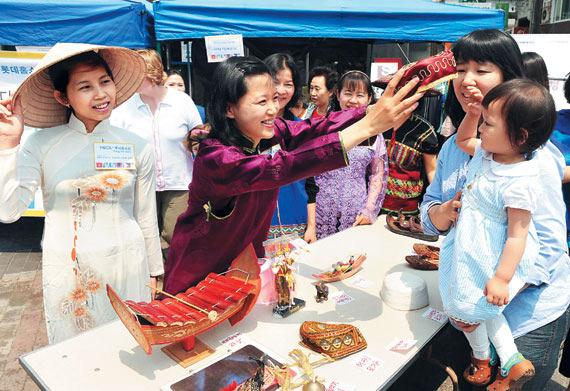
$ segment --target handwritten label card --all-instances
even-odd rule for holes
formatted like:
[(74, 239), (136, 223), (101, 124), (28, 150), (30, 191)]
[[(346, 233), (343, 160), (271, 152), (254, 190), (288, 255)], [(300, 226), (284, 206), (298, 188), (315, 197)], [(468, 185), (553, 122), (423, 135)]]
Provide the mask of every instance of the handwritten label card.
[(246, 337), (240, 333), (236, 332), (219, 341), (221, 344), (231, 350), (235, 350), (246, 345), (251, 343), (251, 341)]
[(330, 295), (331, 299), (338, 305), (344, 305), (354, 301), (354, 298), (347, 294), (343, 291), (337, 291)]
[(326, 390), (327, 391), (356, 391), (356, 387), (353, 385), (338, 382), (334, 380), (329, 383), (325, 384)]
[(395, 339), (385, 347), (389, 350), (397, 352), (406, 352), (416, 345), (417, 341), (417, 340)]
[(370, 374), (375, 374), (383, 365), (382, 360), (367, 354), (361, 354), (353, 359), (353, 365), (358, 368)]
[(432, 308), (428, 308), (422, 315), (424, 318), (432, 320), (442, 324), (446, 323), (448, 319), (447, 315), (444, 313)]
[(370, 288), (372, 285), (373, 284), (372, 281), (366, 279), (360, 276), (352, 280), (350, 284), (354, 287), (356, 287), (364, 289)]

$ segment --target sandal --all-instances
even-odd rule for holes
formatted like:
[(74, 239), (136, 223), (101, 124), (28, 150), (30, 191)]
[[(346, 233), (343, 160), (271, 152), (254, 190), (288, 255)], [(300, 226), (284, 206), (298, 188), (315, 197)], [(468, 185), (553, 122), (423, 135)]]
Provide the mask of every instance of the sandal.
[(478, 386), (484, 386), (488, 384), (491, 380), (493, 366), (490, 363), (491, 359), (478, 359), (473, 357), (473, 354), (471, 357), (471, 362), (468, 366), (463, 373), (464, 379), (471, 384)]
[(535, 372), (533, 364), (519, 353), (517, 353), (516, 358), (514, 355), (509, 361), (509, 362), (514, 359), (518, 362), (510, 367), (509, 370), (501, 369), (497, 375), (497, 379), (486, 388), (490, 391), (520, 390), (524, 384), (534, 376)]
[(425, 244), (421, 243), (414, 243), (413, 245), (413, 249), (416, 254), (420, 256), (424, 256), (429, 259), (434, 260), (439, 260), (439, 256), (440, 248), (435, 246)]
[(439, 239), (439, 235), (430, 235), (423, 233), (423, 231), (419, 217), (415, 216), (407, 216), (403, 214), (401, 210), (396, 214), (398, 215), (392, 213), (387, 215), (386, 220), (388, 230), (394, 233), (430, 242), (434, 242)]
[(412, 268), (419, 270), (438, 270), (439, 263), (439, 259), (432, 259), (423, 255), (409, 255), (404, 258), (408, 262)]

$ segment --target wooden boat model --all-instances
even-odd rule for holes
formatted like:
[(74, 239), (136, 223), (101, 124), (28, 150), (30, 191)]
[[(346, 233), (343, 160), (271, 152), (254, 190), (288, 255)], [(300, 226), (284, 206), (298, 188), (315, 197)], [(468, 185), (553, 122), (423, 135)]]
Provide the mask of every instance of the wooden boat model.
[(333, 266), (333, 270), (318, 274), (311, 275), (323, 282), (329, 283), (339, 281), (350, 277), (357, 273), (361, 269), (362, 265), (366, 259), (366, 255), (362, 254), (357, 256), (352, 256), (348, 262), (340, 262)]
[(228, 271), (221, 274), (210, 273), (205, 279), (185, 292), (148, 303), (122, 300), (112, 288), (107, 284), (107, 293), (111, 303), (119, 318), (147, 354), (152, 354), (152, 345), (173, 343), (181, 341), (184, 350), (189, 351), (194, 348), (195, 336), (212, 328), (228, 319), (232, 326), (239, 322), (250, 312), (256, 301), (261, 288), (258, 260), (251, 243), (232, 263)]

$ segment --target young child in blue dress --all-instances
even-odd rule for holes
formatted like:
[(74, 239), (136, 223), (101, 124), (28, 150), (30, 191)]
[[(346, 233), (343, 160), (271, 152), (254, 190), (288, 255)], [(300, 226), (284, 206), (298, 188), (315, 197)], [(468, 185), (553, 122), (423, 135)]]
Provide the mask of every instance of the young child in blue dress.
[[(541, 190), (538, 184), (539, 167), (532, 154), (549, 139), (556, 120), (556, 113), (553, 99), (544, 87), (530, 80), (514, 79), (496, 86), (484, 96), (476, 87), (469, 87), (466, 92), (470, 99), (469, 108), (458, 130), (456, 142), (461, 149), (473, 157), (468, 167), (466, 184), (462, 191), (459, 217), (442, 246), (440, 265), (440, 291), (446, 313), (454, 320), (474, 325), (474, 330), (464, 333), (473, 351), (471, 363), (464, 373), (465, 379), (472, 384), (485, 385), (490, 383), (493, 365), (497, 364), (492, 347), (496, 350), (501, 366), (497, 378), (487, 389), (498, 390), (521, 386), (534, 375), (534, 366), (518, 352), (507, 321), (501, 311), (525, 285), (534, 271), (534, 262), (538, 257), (538, 240), (530, 218), (541, 200)], [(481, 138), (477, 140), (477, 128)]]

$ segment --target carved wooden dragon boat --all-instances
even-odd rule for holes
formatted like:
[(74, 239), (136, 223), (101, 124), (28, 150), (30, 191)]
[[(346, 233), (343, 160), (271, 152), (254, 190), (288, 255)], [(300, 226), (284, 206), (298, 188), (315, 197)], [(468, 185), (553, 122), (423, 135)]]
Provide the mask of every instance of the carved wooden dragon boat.
[[(327, 283), (339, 281), (350, 277), (357, 273), (361, 269), (362, 265), (366, 259), (366, 255), (363, 254), (361, 255), (351, 257), (351, 260), (348, 262), (342, 262), (337, 265), (341, 267), (338, 271), (336, 265), (333, 265), (333, 270), (322, 273), (312, 275), (313, 277), (318, 279), (323, 282)], [(353, 263), (348, 263), (351, 261)]]
[(194, 346), (195, 336), (212, 328), (228, 319), (232, 326), (239, 322), (250, 312), (256, 301), (260, 291), (259, 265), (258, 260), (251, 243), (232, 263), (228, 271), (221, 274), (210, 273), (207, 277), (195, 286), (190, 288), (185, 292), (175, 295), (176, 299), (169, 297), (159, 300), (154, 300), (149, 303), (122, 300), (112, 288), (107, 284), (107, 293), (111, 303), (119, 318), (147, 354), (152, 354), (152, 345), (172, 343), (181, 341), (185, 350), (191, 350)]

